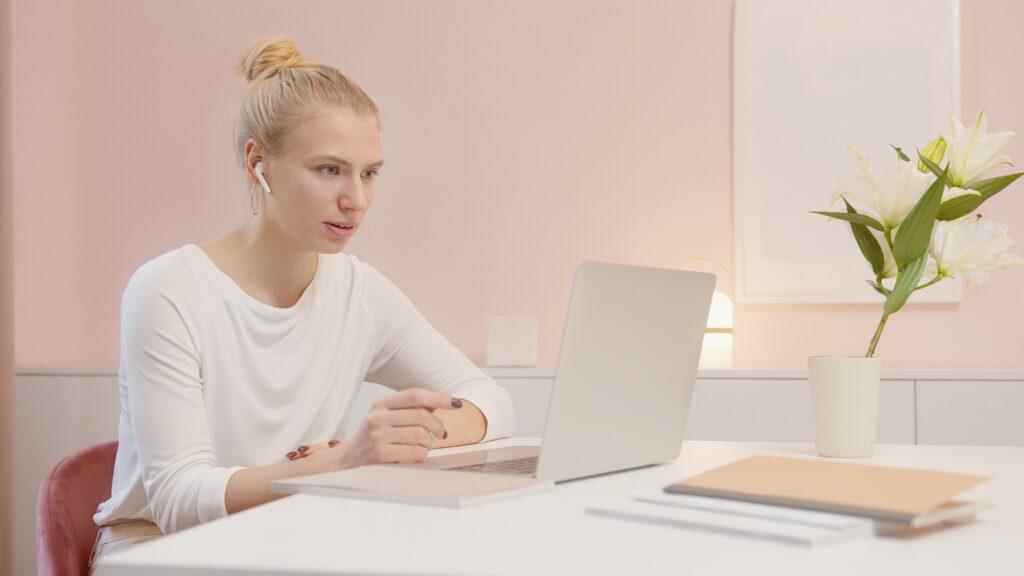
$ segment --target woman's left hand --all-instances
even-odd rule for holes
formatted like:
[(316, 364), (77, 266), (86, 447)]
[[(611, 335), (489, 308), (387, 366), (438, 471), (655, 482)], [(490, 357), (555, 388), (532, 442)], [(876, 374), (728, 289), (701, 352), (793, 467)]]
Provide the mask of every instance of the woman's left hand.
[(345, 439), (333, 439), (331, 440), (310, 445), (304, 445), (297, 448), (293, 451), (288, 453), (286, 456), (288, 460), (294, 460), (308, 456), (316, 452), (337, 447), (342, 445), (348, 441)]

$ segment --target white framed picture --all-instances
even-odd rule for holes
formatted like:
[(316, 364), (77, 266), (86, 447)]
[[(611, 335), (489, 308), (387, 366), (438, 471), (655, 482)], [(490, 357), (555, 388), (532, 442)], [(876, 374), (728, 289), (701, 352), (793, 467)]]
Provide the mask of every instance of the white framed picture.
[[(889, 144), (899, 146), (916, 159), (915, 151), (941, 133), (949, 133), (950, 113), (960, 117), (959, 8), (957, 0), (736, 0), (734, 30), (734, 232), (738, 302), (811, 303), (872, 303), (884, 300), (865, 281), (873, 276), (846, 223), (809, 212), (813, 210), (843, 210), (841, 201), (836, 207), (828, 205), (830, 191), (853, 176), (854, 156), (846, 147), (851, 146), (871, 156), (871, 168), (880, 169), (897, 158)], [(913, 302), (960, 302), (962, 280), (946, 280), (914, 294)]]

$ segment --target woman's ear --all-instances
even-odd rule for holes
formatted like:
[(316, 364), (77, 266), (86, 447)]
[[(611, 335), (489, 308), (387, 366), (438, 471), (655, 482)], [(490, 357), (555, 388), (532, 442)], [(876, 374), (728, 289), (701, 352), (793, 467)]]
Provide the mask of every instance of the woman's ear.
[(271, 190), (263, 174), (263, 167), (264, 165), (262, 161), (258, 161), (254, 168), (254, 171), (263, 188), (266, 193), (270, 194)]
[(245, 163), (246, 173), (251, 168), (265, 191), (269, 192), (269, 187), (266, 182), (266, 180), (262, 173), (266, 166), (263, 160), (262, 153), (262, 149), (259, 143), (255, 139), (251, 138), (246, 142), (245, 149)]

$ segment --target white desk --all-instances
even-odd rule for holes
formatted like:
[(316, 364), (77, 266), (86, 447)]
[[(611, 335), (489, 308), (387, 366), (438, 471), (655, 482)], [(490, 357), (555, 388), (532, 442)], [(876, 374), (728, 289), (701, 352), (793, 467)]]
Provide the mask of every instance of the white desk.
[[(774, 573), (818, 575), (943, 574), (1024, 574), (1024, 447), (878, 445), (874, 457), (854, 461), (993, 475), (991, 479), (964, 495), (968, 498), (995, 502), (994, 507), (979, 513), (977, 521), (904, 539), (878, 537), (812, 548), (586, 515), (585, 505), (626, 495), (631, 490), (660, 486), (750, 454), (778, 454), (818, 458), (810, 443), (685, 442), (680, 459), (670, 464), (560, 484), (552, 492), (456, 510), (298, 494), (110, 555), (98, 573), (103, 576), (173, 574), (594, 574), (755, 574)], [(515, 442), (503, 439), (492, 446)]]

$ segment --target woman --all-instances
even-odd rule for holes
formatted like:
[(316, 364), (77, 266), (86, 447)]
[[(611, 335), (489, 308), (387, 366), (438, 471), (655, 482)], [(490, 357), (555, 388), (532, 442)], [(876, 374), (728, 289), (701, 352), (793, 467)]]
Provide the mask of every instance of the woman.
[[(511, 435), (516, 424), (509, 396), (438, 333), (402, 292), (373, 267), (341, 251), (361, 225), (370, 206), (382, 161), (379, 110), (361, 89), (332, 67), (304, 59), (286, 37), (258, 40), (239, 65), (250, 84), (236, 125), (236, 152), (249, 182), (252, 216), (241, 227), (202, 246), (189, 244), (144, 263), (128, 282), (122, 301), (119, 444), (110, 499), (100, 505), (93, 519), (100, 528), (92, 559), (124, 546), (205, 522), (282, 497), (269, 491), (270, 481), (381, 462), (410, 462), (424, 459), (429, 448), (467, 444)], [(376, 402), (354, 438), (341, 440), (351, 404), (363, 380), (381, 383), (399, 392)]]

